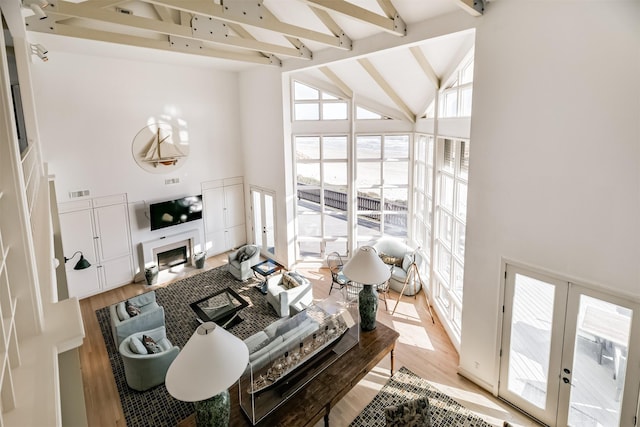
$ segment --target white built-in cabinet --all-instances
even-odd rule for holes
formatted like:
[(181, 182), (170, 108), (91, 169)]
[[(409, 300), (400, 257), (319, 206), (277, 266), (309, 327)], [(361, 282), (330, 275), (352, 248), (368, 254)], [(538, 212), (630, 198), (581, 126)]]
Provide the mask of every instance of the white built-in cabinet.
[(218, 254), (240, 246), (246, 243), (246, 234), (243, 179), (238, 177), (202, 183), (203, 215), (205, 228), (206, 246), (208, 255)]
[[(65, 257), (72, 258), (65, 264), (69, 294), (80, 298), (92, 295), (132, 282), (134, 277), (134, 273), (128, 208), (126, 194), (116, 195), (63, 203), (58, 205), (63, 248)], [(80, 257), (79, 254), (73, 257), (77, 251), (81, 251), (85, 258), (91, 263), (91, 267), (81, 270), (73, 270)]]

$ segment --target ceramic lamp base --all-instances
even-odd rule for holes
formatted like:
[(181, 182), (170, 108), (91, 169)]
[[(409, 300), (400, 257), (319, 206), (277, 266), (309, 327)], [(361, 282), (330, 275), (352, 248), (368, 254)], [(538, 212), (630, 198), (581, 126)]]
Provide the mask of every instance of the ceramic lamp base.
[(376, 328), (376, 317), (378, 305), (378, 295), (374, 285), (363, 285), (363, 289), (359, 293), (359, 302), (360, 324), (362, 331), (370, 331)]
[(195, 402), (196, 416), (196, 425), (199, 427), (229, 427), (230, 411), (230, 395), (227, 389), (209, 399)]

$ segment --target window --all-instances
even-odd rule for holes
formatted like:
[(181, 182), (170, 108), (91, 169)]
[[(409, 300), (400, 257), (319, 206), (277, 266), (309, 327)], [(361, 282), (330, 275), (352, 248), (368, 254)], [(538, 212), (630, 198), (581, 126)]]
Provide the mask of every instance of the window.
[(293, 82), (294, 103), (294, 120), (298, 121), (303, 120), (346, 120), (348, 117), (348, 104), (345, 100), (296, 81)]
[(344, 135), (320, 135), (316, 136), (295, 136), (294, 144), (296, 163), (298, 246), (301, 257), (323, 259), (327, 253), (336, 251), (343, 255), (347, 255), (348, 220), (347, 222), (348, 182), (347, 156), (348, 152), (348, 138)]
[(457, 71), (457, 78), (443, 90), (440, 96), (439, 110), (440, 116), (444, 118), (451, 117), (471, 117), (473, 74), (473, 69), (474, 63), (472, 57)]
[(469, 141), (439, 138), (437, 146), (438, 160), (435, 201), (434, 250), (434, 293), (436, 300), (445, 313), (448, 313), (448, 319), (459, 333), (461, 327), (460, 316), (462, 305), (466, 219), (467, 190), (469, 159)]
[(385, 234), (403, 238), (408, 238), (407, 220), (408, 216), (408, 204), (410, 135), (357, 135), (355, 148), (357, 205), (356, 214), (357, 223), (356, 240), (360, 243)]
[(421, 135), (417, 135), (415, 141), (414, 160), (414, 175), (413, 179), (414, 189), (414, 198), (413, 213), (414, 225), (413, 236), (416, 243), (421, 249), (424, 256), (424, 265), (422, 265), (421, 274), (426, 286), (430, 282), (431, 246), (433, 215), (432, 213), (433, 199), (434, 141), (434, 136)]

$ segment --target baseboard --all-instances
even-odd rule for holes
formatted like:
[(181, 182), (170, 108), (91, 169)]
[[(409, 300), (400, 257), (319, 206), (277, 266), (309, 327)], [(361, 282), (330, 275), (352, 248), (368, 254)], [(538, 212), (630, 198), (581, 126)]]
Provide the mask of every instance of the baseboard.
[(458, 365), (457, 373), (461, 376), (467, 379), (485, 390), (495, 396), (497, 396), (497, 386), (494, 387), (494, 385), (485, 381), (463, 368)]

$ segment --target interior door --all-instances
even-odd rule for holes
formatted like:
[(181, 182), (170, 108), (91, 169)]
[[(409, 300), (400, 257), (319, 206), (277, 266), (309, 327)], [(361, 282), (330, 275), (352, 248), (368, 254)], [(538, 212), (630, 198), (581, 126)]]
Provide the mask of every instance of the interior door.
[(499, 396), (548, 425), (553, 426), (628, 426), (634, 425), (640, 387), (638, 336), (640, 305), (628, 300), (542, 274), (509, 265), (506, 270), (502, 344), (500, 367)]
[(269, 191), (253, 187), (252, 186), (251, 191), (253, 226), (254, 242), (261, 246), (261, 252), (268, 257), (275, 257), (275, 194)]

